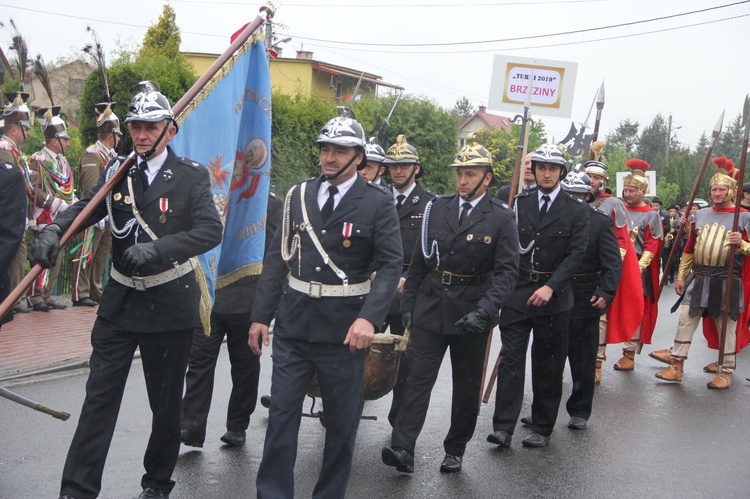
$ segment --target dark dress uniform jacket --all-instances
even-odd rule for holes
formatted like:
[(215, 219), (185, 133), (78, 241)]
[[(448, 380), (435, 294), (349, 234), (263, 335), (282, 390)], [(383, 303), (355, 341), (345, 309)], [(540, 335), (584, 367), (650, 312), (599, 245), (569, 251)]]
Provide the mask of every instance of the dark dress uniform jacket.
[[(144, 276), (158, 274), (209, 250), (221, 242), (222, 224), (212, 198), (207, 169), (195, 161), (177, 157), (170, 147), (167, 159), (144, 194), (138, 167), (134, 163), (127, 174), (115, 187), (110, 195), (112, 200), (112, 225), (120, 229), (134, 217), (131, 206), (125, 201), (131, 201), (126, 179), (131, 178), (137, 206), (143, 218), (159, 239), (153, 242), (161, 257), (159, 262), (147, 265), (138, 272)], [(200, 326), (199, 308), (200, 294), (194, 271), (179, 278), (143, 291), (136, 290), (109, 279), (96, 314), (129, 331), (146, 333), (187, 329)], [(113, 266), (124, 274), (120, 262), (124, 251), (135, 243), (147, 243), (152, 240), (145, 231), (133, 229), (125, 238), (113, 237)], [(104, 174), (98, 184), (84, 199), (76, 203), (54, 220), (65, 231), (104, 183)], [(86, 221), (84, 228), (97, 222), (108, 214), (105, 200)], [(167, 199), (166, 220), (161, 224), (160, 199)], [(109, 163), (108, 169), (124, 158), (116, 158)]]
[[(438, 197), (434, 201), (429, 215), (428, 232), (428, 247), (432, 247), (432, 241), (437, 241), (440, 254), (440, 264), (437, 268), (437, 258), (424, 259), (420, 241), (415, 246), (402, 298), (401, 312), (413, 312), (414, 326), (440, 334), (463, 334), (453, 324), (478, 305), (487, 311), (493, 319), (493, 327), (497, 322), (498, 311), (513, 290), (518, 274), (518, 235), (513, 213), (506, 205), (486, 194), (471, 212), (460, 229), (458, 224), (460, 204), (456, 195)], [(493, 274), (481, 284), (443, 285), (440, 280), (430, 273), (436, 269), (462, 275), (474, 275)]]
[[(574, 299), (574, 307), (571, 313), (571, 319), (578, 319), (603, 315), (607, 311), (592, 307), (590, 300), (593, 295), (604, 298), (608, 306), (612, 303), (619, 283), (622, 265), (619, 247), (614, 231), (614, 226), (612, 218), (602, 213), (592, 209), (590, 213), (590, 224), (587, 247), (582, 262), (575, 272), (572, 284)], [(591, 274), (598, 274), (593, 280)]]
[[(413, 251), (419, 240), (424, 212), (425, 208), (429, 201), (435, 197), (435, 195), (427, 191), (418, 182), (408, 197), (403, 202), (401, 208), (397, 210), (400, 226), (403, 254), (404, 257), (402, 277), (406, 277), (411, 260)], [(390, 311), (391, 315), (400, 313), (401, 294), (396, 293)]]
[[(322, 219), (317, 199), (322, 180), (318, 179), (306, 181), (305, 203), (309, 219), (323, 248), (335, 264), (348, 275), (349, 284), (357, 284), (369, 280), (372, 261), (377, 261), (377, 275), (368, 294), (359, 296), (313, 298), (304, 293), (291, 289), (288, 284), (280, 285), (288, 273), (302, 281), (341, 286), (342, 282), (325, 262), (315, 247), (303, 223), (301, 204), (301, 184), (297, 184), (292, 196), (289, 227), (291, 235), (299, 234), (301, 241), (301, 257), (296, 255), (288, 265), (282, 258), (280, 250), (283, 237), (283, 225), (275, 234), (270, 251), (265, 260), (259, 286), (264, 292), (256, 295), (251, 321), (268, 325), (276, 312), (274, 334), (282, 338), (339, 344), (343, 343), (349, 328), (357, 318), (365, 318), (378, 328), (384, 321), (396, 289), (403, 261), (398, 221), (392, 195), (389, 191), (366, 181), (358, 175), (351, 187), (341, 199), (325, 224)], [(352, 223), (348, 248), (344, 244), (344, 223)]]
[[(536, 189), (529, 192), (523, 192), (516, 197), (516, 204), (518, 212), (518, 230), (521, 247), (526, 248), (534, 241), (533, 249), (520, 256), (518, 285), (510, 298), (505, 302), (505, 306), (522, 313), (533, 313), (540, 316), (552, 315), (563, 311), (570, 310), (573, 306), (573, 297), (570, 279), (580, 264), (586, 249), (590, 210), (584, 202), (560, 191), (544, 217), (540, 219), (538, 195)], [(534, 292), (543, 285), (551, 287), (554, 293), (549, 302), (541, 307), (527, 306), (527, 301)], [(531, 281), (524, 270), (553, 273), (547, 280)]]
[[(16, 166), (0, 158), (0, 301), (4, 300), (10, 292), (10, 280), (8, 271), (24, 236), (28, 199), (26, 193), (24, 176)], [(5, 317), (0, 317), (0, 324), (12, 319), (12, 311), (8, 311)]]

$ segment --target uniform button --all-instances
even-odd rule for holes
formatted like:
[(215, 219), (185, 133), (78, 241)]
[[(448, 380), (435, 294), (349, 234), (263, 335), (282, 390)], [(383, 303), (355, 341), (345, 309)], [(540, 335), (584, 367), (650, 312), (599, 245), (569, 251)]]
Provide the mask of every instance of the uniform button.
[(536, 233), (536, 236), (540, 236), (540, 233)]
[(322, 235), (326, 235), (327, 233), (327, 232), (325, 229), (321, 231), (321, 233)]
[(454, 255), (456, 253), (454, 251), (450, 251), (450, 255)]
[(316, 267), (315, 270), (316, 272), (320, 272), (321, 270), (321, 268), (320, 267)]

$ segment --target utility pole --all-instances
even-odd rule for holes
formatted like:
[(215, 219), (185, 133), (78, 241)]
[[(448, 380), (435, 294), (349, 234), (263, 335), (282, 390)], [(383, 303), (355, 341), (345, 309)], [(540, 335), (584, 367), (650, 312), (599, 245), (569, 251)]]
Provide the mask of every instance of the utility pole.
[(668, 128), (666, 140), (665, 168), (666, 167), (668, 167), (669, 163), (669, 153), (671, 142), (672, 117), (671, 113), (668, 119)]

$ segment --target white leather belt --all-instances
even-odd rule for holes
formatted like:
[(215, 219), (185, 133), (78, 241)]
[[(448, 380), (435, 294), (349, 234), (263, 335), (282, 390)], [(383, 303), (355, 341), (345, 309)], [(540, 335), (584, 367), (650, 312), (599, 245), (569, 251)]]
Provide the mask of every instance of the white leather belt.
[(306, 282), (289, 275), (288, 278), (289, 286), (293, 289), (307, 295), (312, 298), (331, 297), (339, 297), (358, 296), (368, 294), (370, 290), (370, 281), (354, 284), (333, 285), (323, 284), (319, 282)]
[(193, 266), (190, 259), (177, 267), (151, 276), (126, 276), (113, 267), (111, 267), (110, 276), (116, 281), (124, 285), (135, 289), (141, 291), (169, 282), (185, 275), (193, 271)]

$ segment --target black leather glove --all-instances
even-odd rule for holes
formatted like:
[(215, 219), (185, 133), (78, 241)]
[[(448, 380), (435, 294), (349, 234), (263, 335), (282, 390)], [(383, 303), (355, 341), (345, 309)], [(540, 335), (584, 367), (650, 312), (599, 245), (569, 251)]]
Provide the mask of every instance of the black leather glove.
[(455, 327), (462, 329), (464, 333), (471, 334), (479, 334), (488, 330), (489, 328), (491, 318), (489, 313), (481, 307), (476, 307), (474, 310), (468, 313), (454, 324)]
[(55, 265), (60, 249), (60, 239), (62, 235), (62, 231), (59, 226), (52, 224), (46, 226), (39, 234), (32, 248), (32, 257), (31, 262), (32, 266), (38, 263), (44, 268), (51, 268)]
[(402, 315), (402, 326), (405, 328), (403, 329), (407, 329), (411, 330), (413, 321), (413, 316), (412, 312), (403, 312)]
[(121, 263), (122, 263), (123, 272), (127, 275), (135, 275), (139, 268), (147, 264), (159, 261), (159, 253), (153, 242), (135, 244), (128, 248), (123, 254)]

